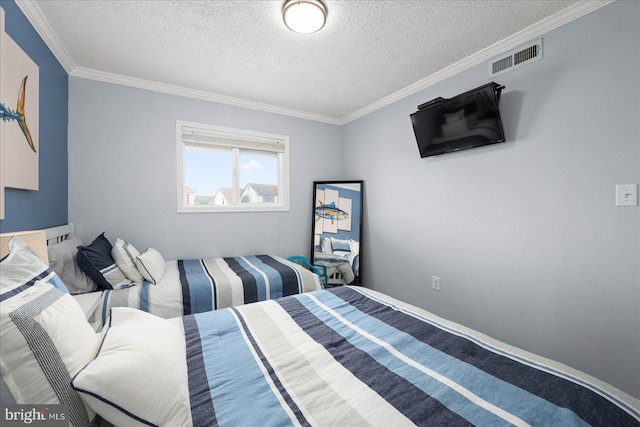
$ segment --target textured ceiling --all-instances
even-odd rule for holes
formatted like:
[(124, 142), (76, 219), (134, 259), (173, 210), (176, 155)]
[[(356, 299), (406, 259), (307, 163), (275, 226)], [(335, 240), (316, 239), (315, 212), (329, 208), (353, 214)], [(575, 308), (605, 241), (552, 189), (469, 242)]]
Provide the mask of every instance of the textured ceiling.
[(325, 0), (328, 10), (327, 24), (320, 32), (308, 35), (294, 34), (284, 26), (281, 16), (282, 1), (98, 1), (32, 1), (16, 0), (18, 4), (45, 39), (71, 75), (96, 76), (117, 76), (125, 80), (153, 82), (203, 93), (310, 114), (312, 118), (340, 123), (371, 105), (492, 46), (496, 46), (535, 24), (559, 15), (576, 6), (576, 1), (339, 1)]

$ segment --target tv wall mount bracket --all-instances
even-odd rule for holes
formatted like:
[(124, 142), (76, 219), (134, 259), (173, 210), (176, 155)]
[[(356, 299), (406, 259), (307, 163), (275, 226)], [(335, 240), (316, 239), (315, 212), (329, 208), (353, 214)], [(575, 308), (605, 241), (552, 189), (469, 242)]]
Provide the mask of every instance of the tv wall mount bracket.
[[(419, 111), (437, 104), (448, 99), (442, 97), (438, 97), (422, 104), (417, 107), (418, 111)], [(500, 85), (494, 82), (492, 82), (487, 85), (493, 85), (494, 90), (496, 94), (496, 98), (499, 105), (500, 102), (501, 92), (505, 87), (504, 85)], [(485, 86), (485, 85), (476, 88), (468, 91), (458, 96), (463, 96), (468, 93), (475, 91)]]

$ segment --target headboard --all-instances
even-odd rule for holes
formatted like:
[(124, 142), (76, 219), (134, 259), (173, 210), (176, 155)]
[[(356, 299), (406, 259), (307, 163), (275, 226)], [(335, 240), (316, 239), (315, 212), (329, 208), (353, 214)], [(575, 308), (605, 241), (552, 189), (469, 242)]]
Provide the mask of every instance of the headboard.
[(36, 252), (37, 255), (47, 264), (49, 264), (47, 249), (47, 245), (55, 244), (66, 239), (69, 234), (74, 232), (74, 223), (61, 226), (49, 228), (41, 230), (22, 231), (0, 234), (0, 260), (8, 254), (8, 242), (13, 236), (17, 236)]
[(47, 245), (50, 245), (61, 242), (67, 238), (69, 234), (75, 234), (75, 224), (71, 223), (64, 225), (45, 229), (44, 230), (46, 237)]

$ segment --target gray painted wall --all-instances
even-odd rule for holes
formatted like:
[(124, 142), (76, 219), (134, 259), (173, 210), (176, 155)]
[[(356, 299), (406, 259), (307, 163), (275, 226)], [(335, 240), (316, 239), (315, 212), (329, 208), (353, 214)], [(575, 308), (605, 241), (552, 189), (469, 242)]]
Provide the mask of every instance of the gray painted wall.
[[(419, 155), (409, 118), (417, 105), (439, 96), (450, 97), (490, 81), (485, 63), (342, 127), (346, 159), (353, 159), (347, 177), (365, 179), (364, 273), (367, 286), (405, 300), (522, 348), (573, 365), (640, 398), (640, 209), (614, 207), (615, 185), (640, 182), (640, 110), (640, 2), (617, 2), (544, 35), (544, 59), (493, 79), (506, 86), (500, 105), (508, 143), (423, 159)], [(431, 275), (441, 276), (441, 292), (431, 290)]]
[[(88, 242), (104, 230), (112, 243), (119, 237), (129, 241), (141, 251), (149, 247), (155, 248), (167, 259), (212, 257), (256, 253), (273, 253), (285, 256), (308, 253), (311, 243), (312, 188), (314, 180), (341, 179), (341, 129), (337, 126), (247, 109), (77, 78), (70, 78), (69, 90), (69, 221), (76, 223), (78, 236)], [(216, 213), (178, 214), (176, 207), (176, 119), (290, 136), (291, 208), (289, 212), (258, 213)]]

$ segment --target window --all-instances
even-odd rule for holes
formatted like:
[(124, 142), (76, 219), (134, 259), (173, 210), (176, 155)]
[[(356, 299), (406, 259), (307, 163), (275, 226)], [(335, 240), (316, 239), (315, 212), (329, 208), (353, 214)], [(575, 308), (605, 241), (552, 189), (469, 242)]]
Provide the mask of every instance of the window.
[(177, 133), (178, 198), (177, 202), (178, 212), (284, 211), (289, 210), (289, 184), (288, 137), (181, 121), (176, 121)]

